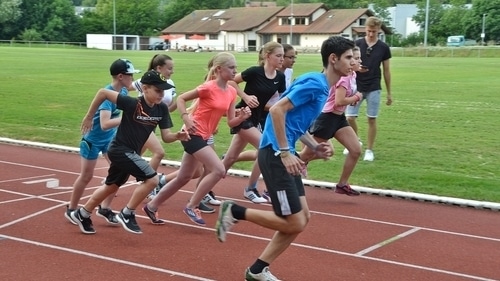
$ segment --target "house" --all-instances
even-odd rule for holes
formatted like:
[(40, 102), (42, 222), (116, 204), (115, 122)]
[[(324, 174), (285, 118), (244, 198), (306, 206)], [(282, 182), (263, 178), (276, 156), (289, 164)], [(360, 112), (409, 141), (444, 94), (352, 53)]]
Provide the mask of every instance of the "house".
[[(285, 7), (249, 7), (231, 8), (223, 10), (196, 10), (170, 26), (162, 30), (162, 37), (169, 41), (173, 49), (182, 50), (195, 50), (199, 49), (239, 51), (255, 51), (264, 44), (270, 41), (276, 41), (282, 43), (291, 43), (297, 50), (308, 51), (317, 51), (325, 39), (332, 35), (340, 35), (354, 40), (364, 35), (364, 24), (367, 17), (375, 15), (370, 9), (352, 9), (328, 10), (323, 3), (308, 3), (306, 4), (296, 4)], [(392, 33), (389, 28), (383, 25), (380, 36), (381, 40), (385, 41), (385, 34)]]

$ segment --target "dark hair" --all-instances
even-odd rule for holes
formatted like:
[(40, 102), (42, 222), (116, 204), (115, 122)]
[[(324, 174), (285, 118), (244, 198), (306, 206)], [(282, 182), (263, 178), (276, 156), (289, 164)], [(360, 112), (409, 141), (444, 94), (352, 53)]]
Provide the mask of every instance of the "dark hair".
[(292, 45), (285, 43), (281, 43), (282, 46), (284, 50), (285, 55), (289, 50), (294, 50), (294, 47)]
[(329, 57), (333, 52), (339, 59), (343, 53), (349, 49), (353, 49), (355, 45), (353, 41), (348, 39), (341, 36), (331, 36), (323, 42), (321, 49), (322, 62), (324, 68), (327, 68), (329, 62), (328, 61)]
[(168, 60), (172, 60), (173, 59), (169, 56), (164, 54), (158, 54), (154, 55), (149, 64), (148, 70), (154, 69), (155, 71), (157, 66), (163, 66)]

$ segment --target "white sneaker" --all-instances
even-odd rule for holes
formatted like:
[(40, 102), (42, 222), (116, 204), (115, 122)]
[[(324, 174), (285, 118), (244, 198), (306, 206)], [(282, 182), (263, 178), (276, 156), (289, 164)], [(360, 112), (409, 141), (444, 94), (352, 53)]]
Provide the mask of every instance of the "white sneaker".
[(221, 205), (222, 202), (221, 201), (216, 199), (215, 196), (215, 195), (211, 190), (210, 192), (206, 194), (202, 200), (202, 202), (215, 206), (217, 206)]
[(258, 274), (253, 274), (252, 271), (251, 273), (249, 268), (248, 267), (245, 273), (245, 280), (267, 281), (281, 281), (269, 271), (269, 267), (265, 267), (262, 272)]
[(248, 192), (246, 188), (244, 190), (244, 197), (254, 203), (258, 204), (263, 203), (267, 203), (267, 200), (260, 195), (256, 189), (253, 189), (249, 191)]
[(372, 150), (368, 150), (368, 148), (365, 152), (365, 155), (363, 160), (366, 161), (373, 161), (374, 159), (374, 154)]
[[(349, 154), (349, 150), (346, 148), (344, 148), (343, 153), (343, 155), (345, 155)], [(359, 142), (361, 148), (363, 144), (361, 141), (360, 141)]]
[(226, 236), (227, 234), (237, 221), (233, 216), (232, 213), (231, 208), (234, 204), (233, 201), (227, 200), (225, 201), (224, 201), (219, 209), (219, 214), (216, 223), (215, 227), (217, 239), (221, 242), (225, 242), (226, 240)]

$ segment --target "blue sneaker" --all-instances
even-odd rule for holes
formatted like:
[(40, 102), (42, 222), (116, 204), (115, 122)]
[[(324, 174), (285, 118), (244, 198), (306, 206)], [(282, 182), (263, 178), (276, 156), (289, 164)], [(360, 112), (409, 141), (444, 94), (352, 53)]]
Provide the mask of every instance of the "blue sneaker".
[(183, 211), (190, 219), (192, 221), (196, 224), (203, 226), (207, 225), (201, 216), (200, 210), (197, 208), (191, 208), (185, 207)]

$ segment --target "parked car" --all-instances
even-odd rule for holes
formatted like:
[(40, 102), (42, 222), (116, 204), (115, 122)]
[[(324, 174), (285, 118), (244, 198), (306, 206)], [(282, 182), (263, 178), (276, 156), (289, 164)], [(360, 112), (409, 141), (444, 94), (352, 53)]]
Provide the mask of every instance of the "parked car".
[(148, 50), (165, 50), (166, 48), (166, 44), (163, 42), (156, 42), (149, 45)]

